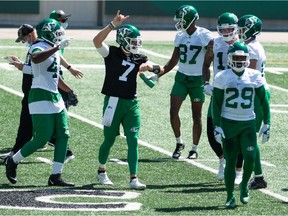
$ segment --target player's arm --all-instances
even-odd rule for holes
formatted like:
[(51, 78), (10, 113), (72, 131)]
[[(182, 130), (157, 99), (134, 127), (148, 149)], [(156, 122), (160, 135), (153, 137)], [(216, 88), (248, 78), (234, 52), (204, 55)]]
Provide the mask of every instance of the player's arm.
[(37, 48), (32, 51), (31, 60), (33, 62), (36, 64), (38, 64), (46, 60), (52, 55), (59, 50), (59, 46), (55, 46), (51, 48), (46, 50), (42, 50), (38, 48)]
[(257, 65), (257, 59), (250, 59), (250, 63), (248, 67), (254, 69), (256, 69)]
[(263, 114), (263, 123), (265, 124), (269, 124), (270, 126), (270, 107), (269, 98), (266, 92), (264, 85), (263, 85), (258, 88), (255, 89), (256, 95), (259, 99), (260, 100), (260, 104)]
[(208, 43), (207, 50), (204, 57), (204, 60), (202, 68), (202, 74), (204, 82), (205, 83), (209, 83), (210, 79), (210, 69), (209, 69), (214, 57), (213, 49), (213, 45), (214, 41), (212, 40)]
[(121, 14), (120, 15), (120, 10), (118, 10), (115, 16), (111, 22), (105, 27), (101, 30), (100, 31), (93, 39), (93, 41), (94, 45), (97, 49), (102, 47), (103, 46), (102, 44), (107, 37), (110, 32), (117, 27), (121, 25), (123, 21), (129, 18), (129, 16), (125, 16)]
[(162, 69), (161, 67), (160, 73), (157, 75), (160, 77), (172, 70), (177, 64), (179, 60), (180, 54), (179, 47), (174, 47), (174, 50), (170, 59), (165, 65)]
[(60, 54), (60, 61), (61, 65), (67, 69), (75, 78), (80, 79), (83, 77), (83, 73), (78, 69), (73, 66), (67, 62), (67, 61), (62, 54), (61, 56)]
[(221, 116), (221, 112), (224, 96), (224, 91), (223, 89), (215, 88), (214, 86), (212, 101), (212, 110), (211, 108), (212, 113), (213, 125), (216, 126), (220, 126)]

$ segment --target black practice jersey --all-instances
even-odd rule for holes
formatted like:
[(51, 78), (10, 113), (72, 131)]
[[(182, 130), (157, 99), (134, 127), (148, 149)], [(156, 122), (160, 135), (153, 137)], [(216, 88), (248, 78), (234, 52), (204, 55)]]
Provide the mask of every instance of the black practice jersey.
[(126, 56), (122, 51), (120, 47), (109, 46), (109, 54), (105, 59), (104, 57), (105, 63), (106, 71), (104, 83), (102, 89), (102, 93), (108, 96), (113, 96), (126, 99), (132, 99), (137, 97), (136, 91), (137, 87), (137, 74), (139, 70), (140, 65), (148, 61), (147, 56), (139, 54), (131, 54), (130, 56)]

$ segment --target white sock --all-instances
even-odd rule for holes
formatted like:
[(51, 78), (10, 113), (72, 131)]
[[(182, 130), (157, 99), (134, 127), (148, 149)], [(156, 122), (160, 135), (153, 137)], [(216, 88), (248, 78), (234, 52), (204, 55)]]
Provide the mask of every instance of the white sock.
[(16, 154), (14, 154), (12, 158), (15, 163), (18, 164), (25, 158), (22, 156), (20, 149)]
[(196, 152), (197, 152), (197, 149), (198, 145), (192, 144), (192, 150)]
[(59, 174), (60, 173), (61, 174), (63, 170), (64, 164), (65, 163), (54, 162), (53, 164), (52, 173), (50, 174)]
[(183, 144), (183, 140), (182, 140), (181, 136), (177, 138), (176, 139), (176, 143)]

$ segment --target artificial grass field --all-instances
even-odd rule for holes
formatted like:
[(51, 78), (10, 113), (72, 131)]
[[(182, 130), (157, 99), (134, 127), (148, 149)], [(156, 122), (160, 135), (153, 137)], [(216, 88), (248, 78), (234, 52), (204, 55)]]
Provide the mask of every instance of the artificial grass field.
[[(269, 142), (260, 146), (264, 172), (268, 183), (268, 188), (261, 191), (250, 191), (251, 200), (247, 206), (239, 202), (239, 190), (236, 184), (236, 199), (237, 209), (227, 211), (224, 207), (226, 196), (224, 183), (217, 181), (216, 175), (218, 167), (218, 160), (208, 143), (206, 132), (206, 115), (210, 99), (207, 95), (203, 108), (203, 130), (198, 149), (199, 156), (197, 160), (189, 161), (185, 159), (191, 149), (191, 139), (192, 121), (190, 103), (188, 99), (183, 103), (180, 113), (182, 124), (182, 134), (186, 147), (182, 153), (183, 159), (175, 160), (170, 157), (175, 147), (175, 139), (170, 125), (169, 116), (170, 92), (174, 77), (175, 70), (162, 77), (157, 85), (151, 89), (138, 79), (138, 96), (140, 100), (142, 115), (142, 125), (140, 133), (139, 160), (139, 180), (147, 185), (146, 191), (134, 191), (129, 189), (129, 173), (126, 161), (127, 151), (127, 144), (122, 136), (118, 137), (111, 151), (110, 160), (106, 167), (110, 178), (114, 183), (112, 187), (99, 185), (96, 179), (98, 149), (102, 141), (101, 118), (103, 98), (101, 91), (104, 75), (103, 60), (94, 48), (92, 41), (75, 41), (65, 51), (65, 58), (71, 63), (83, 71), (85, 77), (81, 80), (77, 80), (64, 69), (65, 79), (78, 95), (79, 105), (70, 109), (71, 115), (69, 121), (71, 136), (69, 142), (75, 156), (74, 160), (64, 166), (63, 178), (75, 183), (76, 187), (62, 190), (47, 186), (47, 181), (51, 171), (51, 165), (42, 162), (37, 158), (41, 157), (53, 160), (53, 148), (49, 146), (46, 151), (35, 153), (26, 159), (18, 166), (17, 173), (18, 181), (16, 185), (11, 185), (5, 176), (5, 166), (0, 163), (0, 215), (7, 215), (107, 215), (232, 215), (283, 215), (288, 214), (287, 156), (288, 106), (287, 100), (288, 92), (287, 82), (288, 78), (288, 48), (281, 44), (263, 44), (267, 54), (266, 76), (268, 82), (271, 86), (271, 137)], [(0, 139), (0, 153), (5, 153), (14, 144), (19, 122), (21, 97), (9, 92), (12, 89), (20, 93), (22, 73), (0, 58), (0, 86), (1, 110), (0, 121), (1, 126)], [(166, 63), (173, 50), (173, 42), (144, 42), (143, 47), (145, 52), (150, 51), (155, 52), (147, 54), (150, 60), (162, 65)], [(19, 44), (15, 44), (13, 40), (0, 40), (0, 56), (17, 55), (24, 61), (27, 49)], [(41, 202), (35, 202), (30, 198), (29, 193), (45, 196), (53, 194), (60, 195), (51, 199), (63, 204), (50, 202), (48, 207)], [(135, 198), (110, 198), (106, 196), (100, 196), (99, 193), (120, 193), (124, 191), (137, 193)], [(119, 203), (141, 205), (139, 210), (122, 211), (115, 209)], [(11, 208), (19, 199), (22, 204), (17, 207)], [(103, 204), (110, 207), (97, 212)], [(90, 193), (86, 196), (81, 196), (86, 192)], [(46, 206), (46, 210), (37, 210)], [(29, 189), (28, 194), (22, 192)], [(108, 211), (114, 208), (115, 212)], [(3, 88), (8, 87), (8, 91)]]

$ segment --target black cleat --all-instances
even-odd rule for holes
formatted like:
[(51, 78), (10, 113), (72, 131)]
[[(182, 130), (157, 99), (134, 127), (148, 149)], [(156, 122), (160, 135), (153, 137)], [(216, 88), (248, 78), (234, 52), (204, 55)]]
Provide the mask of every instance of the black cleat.
[(249, 189), (260, 189), (267, 188), (267, 183), (264, 178), (264, 176), (259, 176), (261, 177), (254, 177), (251, 179), (250, 180), (248, 184)]
[(176, 147), (172, 155), (173, 158), (175, 159), (179, 159), (179, 158), (181, 155), (181, 151), (185, 148), (185, 144), (182, 144), (178, 143), (177, 142)]
[(196, 151), (192, 150), (191, 151), (190, 150), (187, 158), (190, 159), (197, 159), (198, 157), (198, 153)]
[(49, 179), (48, 180), (48, 185), (51, 186), (75, 186), (75, 184), (71, 182), (66, 182), (61, 178), (61, 174), (60, 173), (58, 174), (54, 174), (50, 175)]
[(11, 156), (9, 158), (8, 156), (5, 160), (6, 172), (6, 176), (9, 181), (13, 184), (15, 184), (17, 182), (16, 171), (18, 164), (16, 164), (13, 160)]
[(75, 158), (75, 157), (70, 149), (68, 149), (66, 153), (66, 156), (65, 163), (67, 163)]

